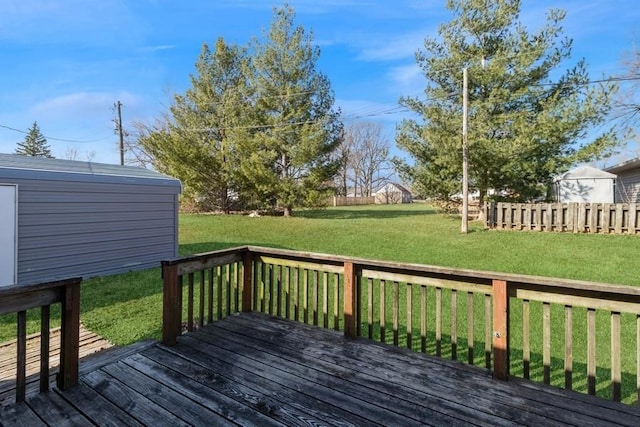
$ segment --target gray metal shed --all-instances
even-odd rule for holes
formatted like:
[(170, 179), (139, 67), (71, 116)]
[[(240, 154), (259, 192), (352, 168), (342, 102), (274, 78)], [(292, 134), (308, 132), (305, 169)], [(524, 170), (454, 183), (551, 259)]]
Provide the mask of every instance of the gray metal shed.
[(181, 191), (181, 181), (147, 169), (135, 167), (0, 154), (0, 249), (0, 287), (14, 283), (23, 284), (74, 276), (88, 277), (112, 274), (158, 266), (161, 259), (178, 255), (178, 197)]
[(554, 181), (557, 201), (563, 203), (571, 202), (586, 203), (614, 203), (614, 182), (617, 175), (586, 165), (576, 168), (556, 177)]

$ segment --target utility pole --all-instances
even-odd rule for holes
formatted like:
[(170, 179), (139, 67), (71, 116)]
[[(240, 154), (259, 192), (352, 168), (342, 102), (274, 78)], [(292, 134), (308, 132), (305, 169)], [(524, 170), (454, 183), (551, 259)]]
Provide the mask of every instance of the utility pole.
[(462, 179), (462, 214), (461, 233), (466, 234), (468, 233), (468, 158), (468, 70), (466, 66), (463, 70), (463, 113), (462, 136), (462, 150), (463, 164), (462, 170), (463, 174)]
[(124, 166), (124, 131), (122, 125), (122, 116), (121, 111), (122, 103), (118, 100), (115, 105), (117, 112), (118, 116), (117, 121), (117, 130), (119, 134), (119, 139), (120, 159), (120, 165)]

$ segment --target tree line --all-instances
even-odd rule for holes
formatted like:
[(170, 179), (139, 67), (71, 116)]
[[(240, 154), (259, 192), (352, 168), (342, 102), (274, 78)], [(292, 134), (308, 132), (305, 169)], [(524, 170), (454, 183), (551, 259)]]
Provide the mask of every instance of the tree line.
[[(543, 27), (531, 33), (519, 20), (520, 0), (446, 0), (453, 19), (440, 25), (437, 36), (425, 38), (423, 47), (416, 52), (416, 61), (426, 80), (425, 90), (420, 96), (400, 98), (400, 104), (414, 115), (396, 125), (395, 144), (406, 155), (393, 158), (380, 124), (368, 122), (343, 123), (334, 103), (334, 94), (328, 77), (315, 67), (321, 50), (313, 44), (313, 33), (294, 23), (295, 13), (291, 7), (274, 8), (270, 27), (243, 47), (219, 38), (213, 46), (203, 45), (186, 93), (175, 96), (167, 112), (152, 123), (137, 123), (138, 138), (126, 148), (137, 161), (180, 179), (184, 186), (183, 198), (199, 208), (228, 212), (234, 209), (276, 209), (290, 216), (294, 208), (322, 204), (330, 194), (369, 196), (396, 173), (420, 196), (445, 202), (460, 193), (462, 170), (462, 69), (468, 69), (470, 188), (478, 192), (481, 204), (490, 197), (513, 201), (543, 200), (551, 197), (552, 178), (577, 164), (603, 159), (617, 151), (627, 130), (636, 126), (640, 104), (635, 97), (640, 76), (640, 56), (636, 50), (627, 63), (629, 90), (619, 95), (615, 79), (590, 80), (584, 58), (563, 72), (562, 66), (571, 59), (572, 40), (563, 34), (562, 23), (567, 13), (560, 9), (550, 9)], [(615, 112), (626, 119), (618, 128), (610, 121)], [(40, 140), (30, 133), (20, 151)]]

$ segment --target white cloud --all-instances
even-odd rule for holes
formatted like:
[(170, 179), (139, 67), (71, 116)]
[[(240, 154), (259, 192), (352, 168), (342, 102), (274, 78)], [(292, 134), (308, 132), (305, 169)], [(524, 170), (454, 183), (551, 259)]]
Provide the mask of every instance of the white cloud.
[(142, 102), (140, 98), (127, 92), (116, 93), (100, 92), (78, 92), (60, 96), (40, 102), (30, 108), (29, 111), (30, 115), (51, 118), (63, 118), (84, 117), (98, 115), (108, 115), (109, 110), (114, 104), (118, 100), (127, 105), (133, 107), (139, 106)]
[(366, 37), (368, 46), (363, 46), (361, 52), (358, 57), (363, 60), (370, 61), (385, 61), (401, 59), (405, 59), (413, 56), (418, 48), (423, 45), (425, 37), (430, 32), (421, 30), (413, 32), (402, 34), (389, 38), (388, 34), (378, 34), (372, 37)]

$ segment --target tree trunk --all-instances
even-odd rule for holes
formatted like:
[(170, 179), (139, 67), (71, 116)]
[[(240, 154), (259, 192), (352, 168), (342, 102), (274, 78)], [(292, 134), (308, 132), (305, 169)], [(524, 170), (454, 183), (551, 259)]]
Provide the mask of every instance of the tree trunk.
[(284, 209), (284, 217), (291, 217), (292, 213), (292, 208), (289, 206), (285, 206)]

